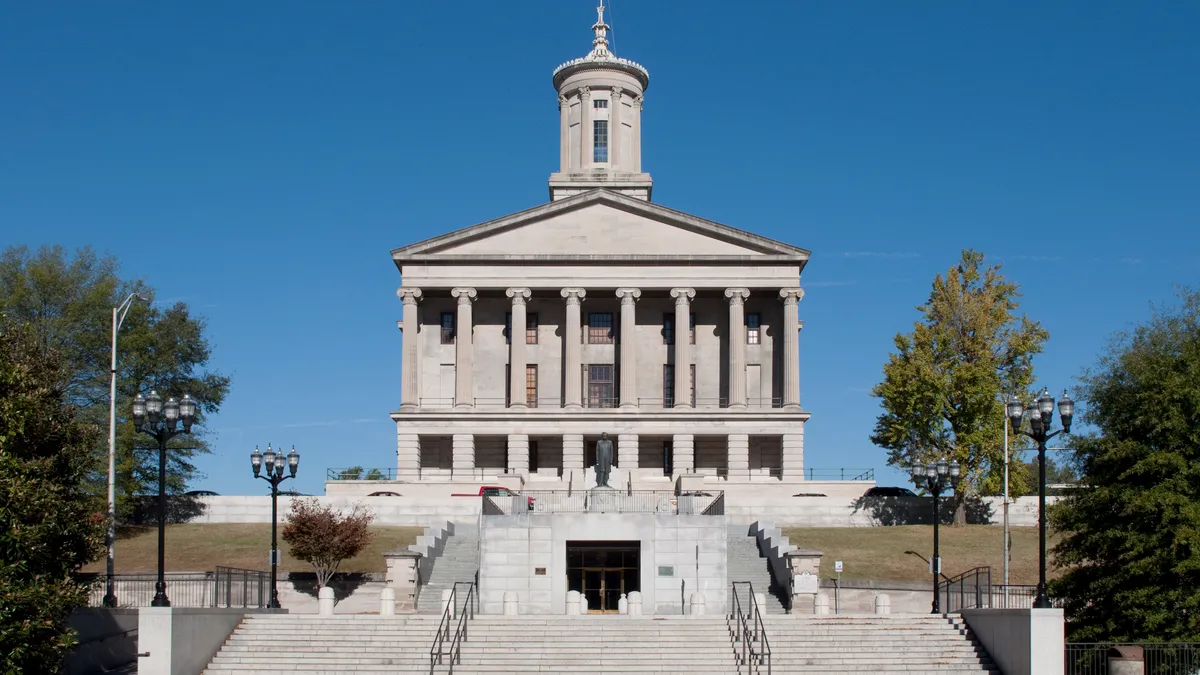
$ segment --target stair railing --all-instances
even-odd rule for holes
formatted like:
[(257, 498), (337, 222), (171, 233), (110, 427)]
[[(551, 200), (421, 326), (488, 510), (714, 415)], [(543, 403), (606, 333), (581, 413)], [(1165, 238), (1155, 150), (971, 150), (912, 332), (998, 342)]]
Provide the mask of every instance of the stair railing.
[(971, 569), (952, 578), (943, 580), (939, 583), (937, 591), (940, 599), (941, 611), (945, 613), (955, 613), (963, 609), (980, 608), (987, 608), (992, 606), (991, 567), (983, 566)]
[[(734, 607), (731, 615), (732, 625), (730, 629), (733, 646), (740, 673), (743, 665), (747, 666), (747, 672), (760, 672), (765, 662), (768, 675), (772, 674), (771, 649), (767, 637), (761, 609), (758, 604), (751, 582), (733, 582), (732, 594)], [(748, 601), (743, 603), (739, 593), (739, 587), (743, 587)]]
[[(461, 645), (467, 640), (469, 620), (475, 617), (477, 597), (475, 590), (477, 585), (473, 582), (455, 582), (451, 590), (447, 607), (445, 608), (430, 651), (430, 675), (434, 673), (436, 665), (442, 665), (445, 657), (449, 657), (449, 673), (454, 673), (454, 665), (461, 665)], [(456, 612), (460, 586), (467, 588), (461, 613)], [(454, 625), (454, 617), (456, 613), (458, 617), (457, 625)], [(453, 625), (455, 631), (450, 633)]]

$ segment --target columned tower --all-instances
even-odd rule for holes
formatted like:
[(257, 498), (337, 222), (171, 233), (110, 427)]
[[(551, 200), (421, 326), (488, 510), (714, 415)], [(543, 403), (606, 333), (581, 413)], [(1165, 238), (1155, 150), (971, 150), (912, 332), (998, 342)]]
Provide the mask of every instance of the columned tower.
[(548, 179), (551, 202), (596, 188), (605, 188), (647, 201), (651, 198), (652, 178), (641, 169), (641, 116), (644, 93), (648, 85), (649, 75), (646, 69), (633, 61), (616, 57), (609, 49), (603, 3), (597, 8), (598, 18), (593, 27), (594, 35), (592, 51), (585, 56), (560, 65), (553, 73), (553, 84), (557, 91), (560, 111), (560, 168)]

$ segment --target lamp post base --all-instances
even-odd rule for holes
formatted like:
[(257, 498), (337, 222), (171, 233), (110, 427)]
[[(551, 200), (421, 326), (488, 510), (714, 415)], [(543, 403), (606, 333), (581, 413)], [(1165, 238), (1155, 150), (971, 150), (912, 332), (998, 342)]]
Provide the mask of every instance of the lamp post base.
[(110, 594), (106, 594), (102, 600), (102, 607), (107, 608), (117, 608), (118, 604), (118, 601), (115, 595)]
[(1031, 606), (1036, 609), (1049, 609), (1053, 607), (1052, 603), (1047, 594), (1045, 587), (1039, 585), (1035, 598)]
[(281, 607), (278, 597), (277, 589), (273, 587), (271, 591), (271, 595), (267, 605), (267, 609), (280, 609)]
[(151, 607), (170, 607), (171, 605), (165, 591), (166, 586), (165, 582), (160, 581), (155, 584), (156, 593), (151, 603)]

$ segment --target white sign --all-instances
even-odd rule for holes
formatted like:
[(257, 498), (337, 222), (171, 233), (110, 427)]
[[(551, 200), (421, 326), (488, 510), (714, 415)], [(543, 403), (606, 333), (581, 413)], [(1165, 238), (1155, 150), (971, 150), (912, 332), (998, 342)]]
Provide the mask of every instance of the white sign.
[(834, 565), (834, 572), (840, 573), (844, 571), (843, 565), (843, 561), (837, 560)]
[(809, 572), (804, 572), (793, 577), (793, 593), (798, 595), (801, 594), (819, 594), (819, 578), (815, 575)]

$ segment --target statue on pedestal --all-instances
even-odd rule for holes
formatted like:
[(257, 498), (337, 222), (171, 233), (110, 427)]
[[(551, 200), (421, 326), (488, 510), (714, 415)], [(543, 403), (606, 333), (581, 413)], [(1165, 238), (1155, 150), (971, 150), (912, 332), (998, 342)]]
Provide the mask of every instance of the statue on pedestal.
[(595, 467), (597, 487), (608, 487), (608, 481), (610, 476), (614, 454), (613, 444), (606, 431), (596, 443), (595, 460)]

